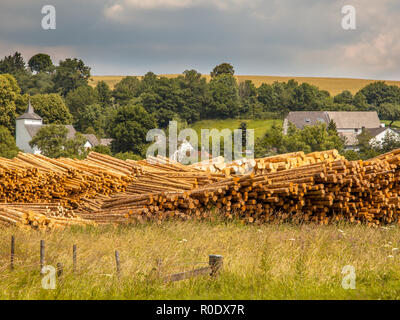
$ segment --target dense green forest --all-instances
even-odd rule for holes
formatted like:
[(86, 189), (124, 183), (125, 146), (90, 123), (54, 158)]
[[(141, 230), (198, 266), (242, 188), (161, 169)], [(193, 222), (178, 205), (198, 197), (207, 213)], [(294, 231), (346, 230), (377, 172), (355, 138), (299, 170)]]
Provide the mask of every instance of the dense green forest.
[[(16, 117), (24, 112), (29, 98), (35, 110), (43, 119), (44, 123), (51, 125), (34, 139), (47, 156), (82, 156), (82, 137), (78, 135), (75, 142), (67, 141), (63, 124), (72, 124), (80, 133), (94, 133), (98, 138), (107, 137), (114, 138), (111, 147), (97, 146), (96, 151), (116, 155), (122, 158), (138, 158), (143, 156), (148, 144), (145, 139), (148, 130), (154, 128), (167, 128), (170, 120), (175, 120), (184, 128), (200, 120), (211, 119), (282, 119), (290, 111), (377, 111), (380, 118), (392, 122), (400, 119), (400, 88), (378, 81), (367, 85), (354, 95), (346, 90), (333, 97), (328, 92), (306, 83), (300, 84), (293, 80), (256, 86), (249, 80), (238, 84), (234, 76), (234, 67), (228, 63), (222, 63), (211, 71), (211, 79), (208, 83), (197, 70), (186, 70), (176, 78), (161, 77), (149, 71), (144, 77), (126, 76), (111, 90), (105, 82), (99, 82), (94, 88), (88, 84), (92, 69), (78, 58), (68, 58), (54, 65), (49, 55), (41, 53), (34, 55), (26, 63), (21, 54), (17, 52), (0, 60), (0, 157), (14, 157), (18, 151), (13, 141)], [(344, 145), (333, 128), (319, 127), (302, 130), (292, 129), (287, 137), (283, 137), (279, 126), (275, 125), (256, 141), (256, 155), (260, 156), (273, 153), (299, 150), (310, 151), (335, 147), (341, 151)], [(386, 145), (378, 149), (360, 140), (360, 154), (350, 153), (349, 158), (366, 157), (398, 146), (392, 138)], [(318, 136), (320, 140), (316, 142), (309, 137)], [(49, 140), (57, 146), (48, 148)], [(60, 153), (63, 145), (71, 146)]]

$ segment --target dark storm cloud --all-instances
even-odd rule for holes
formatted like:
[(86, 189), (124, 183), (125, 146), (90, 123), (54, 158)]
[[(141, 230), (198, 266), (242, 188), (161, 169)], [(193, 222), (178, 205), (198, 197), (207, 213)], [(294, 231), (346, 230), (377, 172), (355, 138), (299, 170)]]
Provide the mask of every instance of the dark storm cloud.
[[(37, 1), (21, 0), (17, 1), (3, 0), (0, 4), (0, 55), (11, 54), (10, 49), (20, 50), (27, 58), (36, 52), (43, 51), (50, 53), (55, 60), (73, 55), (83, 59), (92, 69), (94, 74), (142, 74), (149, 70), (159, 73), (177, 73), (189, 68), (194, 68), (204, 73), (209, 72), (218, 62), (227, 61), (233, 63), (238, 74), (252, 74), (322, 76), (344, 76), (382, 78), (387, 77), (400, 78), (398, 55), (400, 48), (393, 40), (399, 35), (396, 18), (400, 12), (400, 7), (393, 1), (354, 0), (353, 4), (357, 10), (357, 31), (344, 31), (341, 27), (341, 7), (347, 3), (340, 0), (321, 1), (315, 0), (292, 1), (226, 0), (221, 1), (201, 0), (91, 0), (85, 1), (69, 0)], [(48, 4), (54, 5), (57, 13), (57, 29), (49, 31), (41, 30), (41, 7)]]

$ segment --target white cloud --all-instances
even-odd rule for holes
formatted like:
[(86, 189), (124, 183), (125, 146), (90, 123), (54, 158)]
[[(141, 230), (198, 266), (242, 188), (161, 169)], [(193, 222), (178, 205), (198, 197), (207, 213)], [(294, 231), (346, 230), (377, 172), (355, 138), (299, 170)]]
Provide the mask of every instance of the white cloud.
[(105, 7), (104, 12), (105, 17), (114, 20), (123, 20), (127, 12), (132, 13), (133, 10), (146, 9), (177, 9), (186, 8), (191, 6), (198, 2), (197, 0), (118, 0), (115, 4)]
[(127, 22), (129, 21), (128, 17), (134, 15), (136, 10), (150, 10), (154, 9), (163, 10), (176, 10), (195, 7), (214, 7), (220, 10), (238, 9), (239, 7), (246, 6), (246, 8), (254, 8), (257, 4), (261, 3), (261, 0), (255, 0), (251, 1), (245, 0), (117, 0), (115, 4), (104, 7), (104, 16), (111, 20)]

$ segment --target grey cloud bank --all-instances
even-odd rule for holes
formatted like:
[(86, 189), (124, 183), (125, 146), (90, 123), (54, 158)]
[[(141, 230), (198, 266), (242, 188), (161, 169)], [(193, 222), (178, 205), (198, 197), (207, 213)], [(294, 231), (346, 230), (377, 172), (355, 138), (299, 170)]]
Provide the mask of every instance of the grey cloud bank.
[[(353, 0), (351, 4), (357, 9), (357, 30), (347, 32), (341, 28), (341, 9), (348, 1), (335, 0), (325, 1), (311, 0), (295, 1), (223, 0), (219, 1), (203, 0), (136, 0), (41, 1), (23, 0), (16, 1), (2, 0), (0, 4), (0, 55), (4, 56), (18, 50), (27, 58), (38, 52), (48, 52), (56, 62), (67, 57), (79, 57), (92, 67), (92, 74), (142, 74), (150, 70), (157, 73), (179, 73), (189, 68), (194, 68), (203, 73), (208, 73), (217, 64), (224, 61), (232, 63), (238, 74), (349, 77), (400, 80), (400, 30), (396, 21), (400, 15), (400, 6), (396, 0), (373, 1), (369, 0)], [(57, 30), (41, 30), (41, 7), (48, 4), (54, 5), (57, 12)]]

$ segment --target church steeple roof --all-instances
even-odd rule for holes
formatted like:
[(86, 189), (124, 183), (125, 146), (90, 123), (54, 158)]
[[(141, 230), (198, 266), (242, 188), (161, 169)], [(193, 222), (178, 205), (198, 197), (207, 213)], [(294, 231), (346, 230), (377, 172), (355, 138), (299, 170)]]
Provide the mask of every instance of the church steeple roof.
[(42, 120), (42, 118), (34, 112), (34, 109), (31, 104), (30, 99), (29, 100), (28, 105), (26, 110), (25, 113), (18, 117), (16, 120), (23, 119), (40, 120)]

